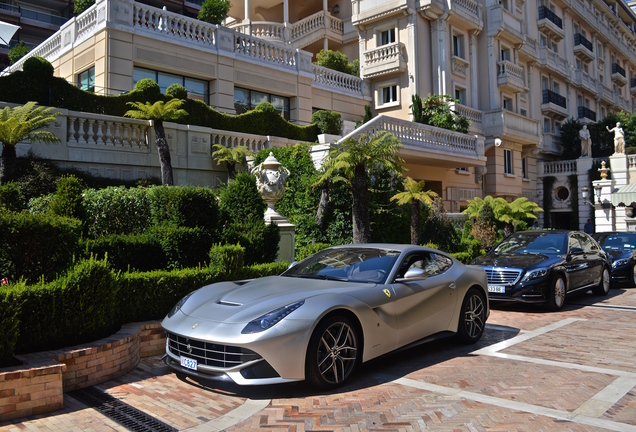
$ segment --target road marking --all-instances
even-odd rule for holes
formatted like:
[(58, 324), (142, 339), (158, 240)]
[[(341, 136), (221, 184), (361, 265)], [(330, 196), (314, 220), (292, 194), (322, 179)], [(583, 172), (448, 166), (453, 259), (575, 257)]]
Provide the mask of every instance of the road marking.
[(487, 404), (548, 417), (596, 427), (601, 427), (609, 430), (622, 431), (626, 432), (631, 431), (636, 432), (636, 426), (589, 416), (576, 412), (568, 412), (491, 396), (449, 387), (446, 387), (407, 378), (401, 378), (389, 375), (382, 375), (386, 380), (398, 384), (440, 394), (451, 397), (461, 398)]

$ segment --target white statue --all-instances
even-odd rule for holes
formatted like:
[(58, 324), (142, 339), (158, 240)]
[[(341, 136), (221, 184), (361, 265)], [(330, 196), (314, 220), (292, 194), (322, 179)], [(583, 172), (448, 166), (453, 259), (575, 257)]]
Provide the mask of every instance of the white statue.
[(591, 139), (589, 130), (587, 129), (587, 125), (583, 125), (582, 129), (579, 132), (581, 143), (581, 157), (587, 157), (591, 156)]
[(268, 208), (265, 214), (265, 219), (278, 219), (283, 218), (274, 209), (276, 202), (283, 197), (285, 189), (286, 181), (290, 174), (289, 170), (282, 165), (270, 152), (269, 156), (260, 164), (251, 169), (251, 173), (255, 175), (257, 184), (257, 189), (259, 193), (267, 203)]
[(615, 154), (624, 154), (625, 150), (624, 131), (620, 126), (620, 122), (617, 122), (614, 128), (610, 129), (606, 125), (607, 132), (613, 132), (614, 136)]

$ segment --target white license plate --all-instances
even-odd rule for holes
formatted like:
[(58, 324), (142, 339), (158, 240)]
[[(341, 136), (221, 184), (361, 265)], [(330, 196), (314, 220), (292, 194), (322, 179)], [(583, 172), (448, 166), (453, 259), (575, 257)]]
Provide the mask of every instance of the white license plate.
[(488, 292), (497, 293), (505, 293), (505, 287), (503, 286), (493, 286), (489, 285), (488, 288)]
[(180, 359), (180, 363), (183, 367), (194, 370), (197, 370), (197, 360), (188, 358), (181, 355)]

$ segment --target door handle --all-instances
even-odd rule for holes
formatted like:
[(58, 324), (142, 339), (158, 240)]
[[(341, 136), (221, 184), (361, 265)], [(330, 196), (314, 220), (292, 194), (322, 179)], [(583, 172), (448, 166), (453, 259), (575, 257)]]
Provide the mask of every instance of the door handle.
[(456, 284), (453, 282), (452, 281), (449, 285), (449, 288), (452, 289), (456, 289)]

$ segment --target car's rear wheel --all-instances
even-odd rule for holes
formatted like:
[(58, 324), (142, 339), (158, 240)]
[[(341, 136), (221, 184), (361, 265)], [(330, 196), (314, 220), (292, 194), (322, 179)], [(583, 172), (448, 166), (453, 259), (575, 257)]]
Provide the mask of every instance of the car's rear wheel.
[(460, 316), (458, 330), (458, 336), (460, 341), (468, 344), (477, 342), (481, 337), (485, 328), (486, 316), (486, 300), (484, 294), (475, 288), (471, 288), (467, 293), (463, 301)]
[(565, 302), (566, 292), (566, 283), (562, 275), (557, 275), (554, 279), (550, 289), (548, 301), (548, 305), (551, 310), (556, 311), (562, 309)]
[(601, 278), (598, 286), (593, 289), (593, 293), (596, 295), (604, 296), (608, 294), (610, 287), (610, 282), (611, 284), (609, 270), (607, 267), (603, 267)]
[(343, 384), (355, 370), (359, 357), (360, 340), (355, 327), (349, 319), (343, 316), (336, 315), (327, 318), (319, 323), (311, 337), (308, 348), (306, 363), (306, 378), (309, 383), (318, 388), (334, 388)]

